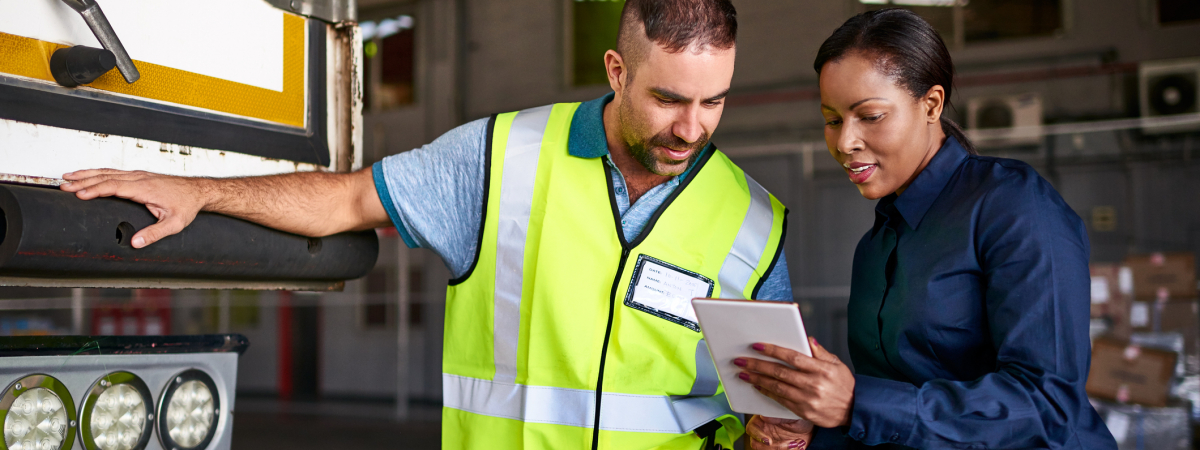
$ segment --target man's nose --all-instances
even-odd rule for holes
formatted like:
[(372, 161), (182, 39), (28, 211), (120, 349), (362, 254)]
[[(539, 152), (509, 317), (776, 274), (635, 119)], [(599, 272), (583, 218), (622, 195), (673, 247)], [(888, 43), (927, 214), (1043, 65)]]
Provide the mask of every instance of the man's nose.
[(685, 109), (677, 119), (673, 127), (673, 133), (679, 138), (689, 143), (693, 143), (699, 140), (703, 136), (704, 132), (699, 119), (699, 108), (695, 107), (690, 107)]

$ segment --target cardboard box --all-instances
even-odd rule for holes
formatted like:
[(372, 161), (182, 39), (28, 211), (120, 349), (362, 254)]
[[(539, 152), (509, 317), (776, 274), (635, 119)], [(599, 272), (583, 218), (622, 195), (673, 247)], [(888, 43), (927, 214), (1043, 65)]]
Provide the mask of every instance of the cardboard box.
[(1096, 319), (1102, 319), (1106, 321), (1107, 328), (1106, 335), (1119, 339), (1128, 339), (1133, 331), (1133, 327), (1130, 321), (1130, 317), (1133, 289), (1132, 272), (1128, 267), (1112, 264), (1091, 264), (1090, 268), (1091, 278), (1091, 318)]
[(1124, 263), (1132, 271), (1134, 297), (1139, 300), (1153, 300), (1165, 297), (1169, 299), (1189, 299), (1197, 297), (1197, 287), (1195, 267), (1195, 254), (1190, 252), (1178, 252), (1174, 253), (1155, 253), (1129, 256)]
[(1131, 307), (1130, 321), (1135, 333), (1178, 333), (1183, 336), (1184, 346), (1181, 352), (1184, 357), (1184, 366), (1187, 373), (1200, 373), (1200, 301), (1193, 299), (1183, 301), (1134, 301)]
[(1166, 406), (1172, 379), (1175, 372), (1178, 353), (1173, 352), (1139, 347), (1122, 341), (1102, 338), (1093, 341), (1092, 359), (1089, 377), (1086, 384), (1086, 391), (1091, 396), (1112, 401), (1158, 407)]

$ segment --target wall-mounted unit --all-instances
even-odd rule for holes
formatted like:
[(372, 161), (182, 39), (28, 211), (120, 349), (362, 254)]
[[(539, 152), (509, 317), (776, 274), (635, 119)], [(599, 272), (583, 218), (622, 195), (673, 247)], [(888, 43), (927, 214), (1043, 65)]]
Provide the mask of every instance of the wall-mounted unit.
[(969, 98), (968, 103), (968, 129), (972, 130), (972, 137), (975, 143), (982, 147), (995, 147), (1037, 145), (1041, 142), (1041, 131), (1043, 106), (1041, 95), (1034, 93), (984, 96)]
[[(1197, 89), (1200, 84), (1200, 58), (1189, 58), (1143, 62), (1139, 68), (1139, 92), (1141, 116), (1147, 118), (1188, 115), (1200, 113), (1200, 102), (1197, 97)], [(1200, 130), (1200, 121), (1190, 121), (1182, 124), (1178, 123), (1159, 124), (1151, 122), (1143, 127), (1143, 131), (1149, 134), (1180, 132)]]

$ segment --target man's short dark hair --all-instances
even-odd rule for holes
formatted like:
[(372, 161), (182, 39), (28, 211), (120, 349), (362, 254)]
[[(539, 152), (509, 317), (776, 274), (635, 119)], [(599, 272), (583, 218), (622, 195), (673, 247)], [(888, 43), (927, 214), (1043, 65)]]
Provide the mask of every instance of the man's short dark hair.
[(622, 11), (617, 46), (617, 50), (631, 67), (645, 56), (648, 49), (642, 48), (644, 43), (643, 37), (672, 53), (682, 52), (692, 47), (697, 48), (729, 49), (735, 46), (737, 27), (736, 10), (730, 0), (627, 0)]

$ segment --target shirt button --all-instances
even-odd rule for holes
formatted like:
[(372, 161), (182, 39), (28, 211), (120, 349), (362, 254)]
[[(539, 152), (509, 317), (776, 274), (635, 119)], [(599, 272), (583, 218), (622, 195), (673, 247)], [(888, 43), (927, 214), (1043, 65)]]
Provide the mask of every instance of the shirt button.
[(900, 440), (900, 436), (898, 433), (891, 435), (890, 440), (893, 442), (897, 442)]
[(878, 344), (876, 344), (875, 347), (876, 350), (880, 349), (880, 345)]

